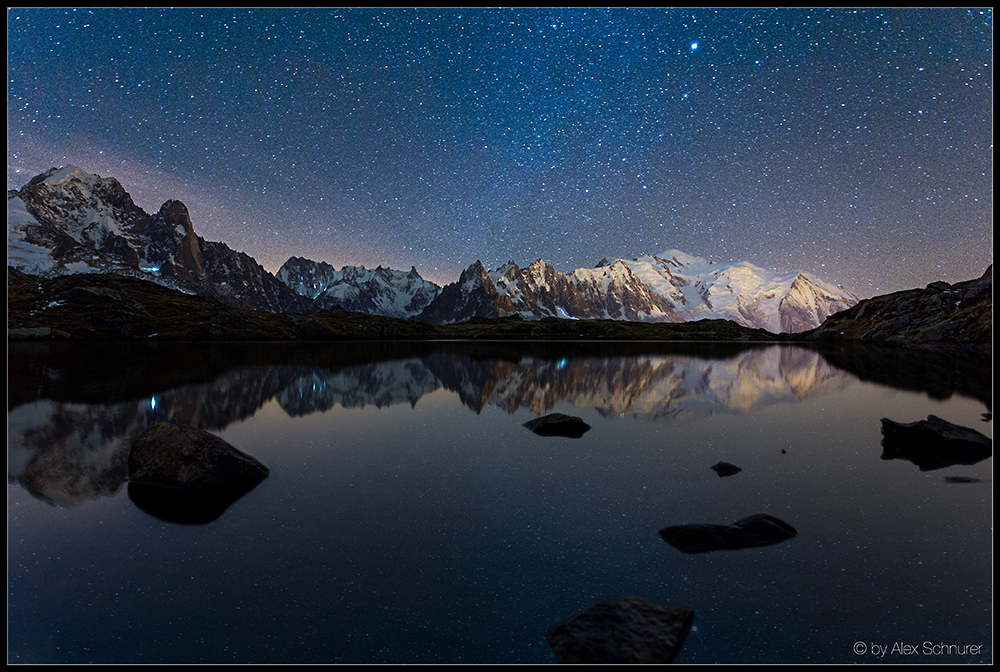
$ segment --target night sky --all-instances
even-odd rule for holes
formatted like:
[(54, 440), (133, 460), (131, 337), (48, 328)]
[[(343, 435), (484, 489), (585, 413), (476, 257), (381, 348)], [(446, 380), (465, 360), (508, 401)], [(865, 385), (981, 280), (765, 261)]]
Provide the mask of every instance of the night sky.
[(491, 269), (511, 260), (523, 266), (540, 257), (562, 271), (593, 267), (603, 256), (629, 258), (674, 248), (718, 262), (742, 260), (779, 272), (810, 271), (863, 297), (980, 276), (992, 260), (992, 9), (853, 10), (849, 9), (221, 9), (8, 9), (7, 188), (17, 188), (47, 168), (69, 164), (120, 181), (147, 213), (174, 197), (188, 205), (197, 234), (250, 254), (273, 273), (292, 255), (344, 265), (412, 267), (439, 285), (455, 281), (462, 269), (478, 259)]

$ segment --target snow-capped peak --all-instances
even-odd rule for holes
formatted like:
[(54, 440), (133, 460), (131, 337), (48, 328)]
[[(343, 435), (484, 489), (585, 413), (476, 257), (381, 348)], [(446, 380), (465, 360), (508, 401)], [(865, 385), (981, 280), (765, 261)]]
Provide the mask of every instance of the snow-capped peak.
[(683, 269), (684, 274), (689, 274), (698, 275), (712, 272), (717, 270), (718, 265), (709, 261), (702, 257), (698, 257), (675, 249), (668, 249), (654, 256), (656, 258), (675, 268)]
[(522, 270), (511, 261), (490, 274), (500, 292), (508, 297), (523, 318), (532, 319), (548, 316), (590, 319), (619, 319), (649, 321), (687, 321), (703, 319), (727, 319), (752, 328), (763, 328), (774, 333), (800, 331), (818, 326), (826, 316), (853, 305), (858, 299), (844, 289), (822, 281), (806, 273), (776, 273), (744, 261), (720, 264), (674, 249), (669, 249), (659, 254), (645, 254), (631, 260), (603, 258), (595, 268), (582, 268), (565, 275), (538, 259)]
[(97, 175), (89, 173), (78, 167), (73, 165), (67, 165), (60, 168), (52, 168), (30, 180), (29, 185), (45, 184), (54, 187), (65, 183), (74, 178), (82, 182), (98, 182), (104, 179)]
[(68, 165), (50, 172), (43, 182), (49, 184), (58, 184), (74, 176), (85, 178), (92, 176), (80, 168), (72, 165)]
[(351, 311), (407, 318), (417, 315), (442, 289), (435, 284), (422, 278), (413, 266), (408, 272), (380, 266), (374, 269), (367, 269), (363, 266), (343, 266), (339, 271), (326, 262), (317, 262), (298, 257), (291, 257), (279, 270), (276, 277), (295, 292), (312, 300), (317, 308), (322, 309), (338, 306)]

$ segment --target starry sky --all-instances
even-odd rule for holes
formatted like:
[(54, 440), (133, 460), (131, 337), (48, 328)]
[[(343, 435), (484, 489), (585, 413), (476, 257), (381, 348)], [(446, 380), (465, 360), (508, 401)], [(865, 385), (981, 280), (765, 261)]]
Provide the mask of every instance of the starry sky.
[(10, 190), (51, 167), (70, 164), (121, 182), (144, 211), (154, 212), (169, 198), (186, 203), (198, 235), (250, 254), (273, 273), (292, 255), (344, 265), (412, 267), (439, 285), (456, 281), (461, 270), (478, 259), (491, 269), (511, 260), (523, 266), (540, 257), (564, 273), (612, 258), (676, 249), (717, 262), (744, 260), (777, 272), (810, 271), (863, 297), (980, 276), (992, 261), (992, 9), (458, 9), (134, 9), (8, 8), (7, 179)]

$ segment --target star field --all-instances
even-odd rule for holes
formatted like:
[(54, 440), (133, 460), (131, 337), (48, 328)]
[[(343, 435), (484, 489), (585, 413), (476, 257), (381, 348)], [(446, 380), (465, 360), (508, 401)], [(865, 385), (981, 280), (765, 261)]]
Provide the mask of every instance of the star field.
[(992, 260), (992, 9), (978, 9), (123, 9), (8, 9), (8, 190), (50, 167), (70, 164), (119, 180), (147, 212), (174, 197), (187, 204), (197, 233), (251, 255), (273, 273), (292, 254), (342, 265), (411, 267), (442, 285), (478, 258), (491, 269), (511, 259), (522, 266), (540, 257), (564, 272), (593, 265), (604, 256), (628, 258), (674, 248), (715, 261), (745, 260), (776, 271), (808, 270), (863, 297), (980, 276)]

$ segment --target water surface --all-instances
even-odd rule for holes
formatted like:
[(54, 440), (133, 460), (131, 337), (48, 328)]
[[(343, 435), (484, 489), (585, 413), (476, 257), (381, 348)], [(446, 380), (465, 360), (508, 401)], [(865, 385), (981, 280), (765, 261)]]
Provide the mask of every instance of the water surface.
[[(8, 419), (8, 661), (43, 663), (554, 663), (544, 636), (549, 628), (606, 596), (635, 596), (695, 610), (695, 624), (676, 663), (992, 663), (992, 459), (924, 471), (907, 459), (882, 459), (880, 418), (912, 422), (932, 414), (992, 436), (990, 360), (853, 349), (821, 352), (790, 346), (631, 344), (380, 344), (75, 346), (9, 344)], [(206, 525), (169, 522), (141, 510), (128, 495), (126, 463), (131, 438), (161, 420), (202, 427), (267, 464), (271, 476)], [(657, 536), (662, 527), (691, 523), (729, 523), (756, 513), (775, 515), (799, 530), (796, 538), (768, 547), (684, 554)], [(580, 439), (535, 436), (521, 424), (551, 411), (576, 415), (592, 426)], [(722, 479), (710, 467), (723, 460), (744, 470)], [(891, 651), (897, 642), (916, 647), (916, 654)]]

